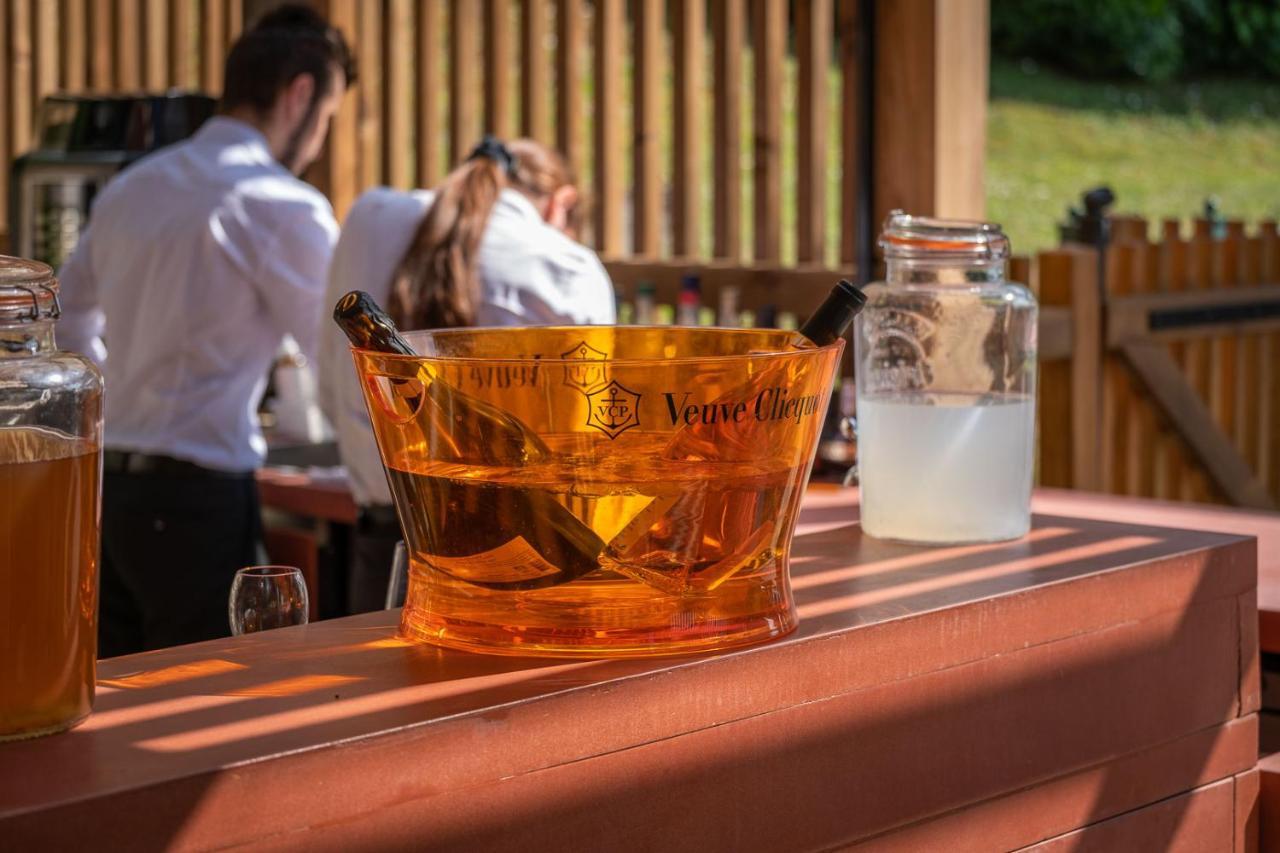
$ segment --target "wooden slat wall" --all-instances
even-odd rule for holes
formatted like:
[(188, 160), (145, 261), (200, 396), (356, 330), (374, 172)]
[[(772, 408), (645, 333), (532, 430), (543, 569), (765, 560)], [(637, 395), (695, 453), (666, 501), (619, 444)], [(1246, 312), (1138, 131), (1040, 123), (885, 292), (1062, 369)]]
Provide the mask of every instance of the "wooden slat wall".
[[(361, 191), (376, 184), (434, 186), (487, 129), (506, 138), (520, 133), (556, 145), (566, 156), (592, 213), (583, 238), (606, 256), (717, 258), (757, 264), (821, 264), (838, 256), (846, 266), (853, 260), (854, 197), (860, 188), (854, 170), (857, 142), (870, 131), (856, 126), (858, 0), (687, 0), (312, 0), (319, 10), (342, 28), (359, 55), (360, 82), (335, 121), (332, 141), (311, 174), (342, 216)], [(3, 17), (3, 102), (0, 152), (6, 159), (30, 146), (34, 109), (41, 94), (57, 90), (195, 87), (217, 94), (226, 50), (245, 24), (245, 10), (269, 5), (251, 0), (7, 0)], [(911, 0), (911, 19), (929, 33), (960, 15), (971, 29), (985, 23), (984, 0), (966, 0), (959, 14), (944, 0)], [(829, 156), (829, 116), (841, 115), (840, 157)], [(795, 86), (796, 126), (784, 125), (783, 101)], [(887, 149), (900, 150), (894, 134), (914, 131), (902, 122), (878, 139)], [(933, 174), (926, 163), (889, 160), (889, 168)], [(922, 48), (899, 60), (891, 53), (882, 63), (916, 63)], [(912, 210), (930, 214), (933, 196), (922, 197)], [(837, 65), (842, 87), (827, 84)], [(826, 204), (833, 191), (842, 195), (838, 207)], [(828, 211), (837, 207), (841, 224), (831, 223)], [(982, 52), (965, 64), (986, 62)], [(829, 174), (832, 161), (844, 174)]]
[(46, 95), (63, 92), (160, 90), (199, 87), (215, 95), (219, 93), (226, 50), (243, 28), (243, 0), (6, 0), (0, 7), (0, 201), (0, 235), (7, 233), (9, 166), (12, 158), (29, 150), (34, 142), (38, 105)]

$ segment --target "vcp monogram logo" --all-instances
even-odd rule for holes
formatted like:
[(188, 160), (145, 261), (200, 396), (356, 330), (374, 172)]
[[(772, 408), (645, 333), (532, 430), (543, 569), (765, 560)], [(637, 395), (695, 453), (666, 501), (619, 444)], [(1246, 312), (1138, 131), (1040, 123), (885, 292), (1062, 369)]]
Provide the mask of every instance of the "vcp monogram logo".
[(625, 431), (639, 425), (639, 404), (641, 395), (628, 389), (616, 381), (609, 378), (607, 367), (608, 354), (596, 349), (582, 341), (560, 356), (565, 363), (563, 383), (583, 394), (588, 400), (587, 425), (601, 431), (612, 440)]
[(614, 380), (603, 387), (587, 394), (589, 409), (587, 424), (605, 433), (611, 440), (627, 430), (639, 425), (639, 403), (641, 395), (626, 388)]
[(590, 346), (584, 341), (580, 341), (576, 346), (561, 354), (560, 358), (566, 362), (564, 369), (564, 383), (586, 394), (592, 389), (603, 385), (607, 379), (604, 365), (609, 355)]

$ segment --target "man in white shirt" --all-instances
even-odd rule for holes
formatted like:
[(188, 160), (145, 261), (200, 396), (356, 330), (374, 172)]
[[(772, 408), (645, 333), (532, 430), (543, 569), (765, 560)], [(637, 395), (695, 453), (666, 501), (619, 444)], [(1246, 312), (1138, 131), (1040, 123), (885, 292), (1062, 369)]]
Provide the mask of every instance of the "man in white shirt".
[(227, 59), (220, 111), (195, 136), (137, 163), (110, 183), (95, 202), (89, 227), (60, 273), (64, 312), (59, 336), (65, 348), (87, 353), (101, 364), (106, 382), (106, 434), (99, 650), (104, 657), (227, 635), (227, 596), (236, 569), (259, 561), (260, 517), (254, 473), (266, 452), (256, 413), (273, 359), (287, 333), (310, 355), (316, 350), (327, 267), (339, 230), (327, 198), (297, 177), (317, 156), (344, 91), (354, 80), (354, 62), (342, 34), (305, 6), (284, 6), (268, 14), (236, 42)]

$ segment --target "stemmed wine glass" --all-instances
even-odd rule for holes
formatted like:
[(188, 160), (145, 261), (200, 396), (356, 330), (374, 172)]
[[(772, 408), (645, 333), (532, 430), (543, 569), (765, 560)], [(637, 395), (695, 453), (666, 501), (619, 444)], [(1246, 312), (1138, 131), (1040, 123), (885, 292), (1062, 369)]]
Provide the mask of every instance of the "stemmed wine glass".
[(308, 591), (301, 570), (286, 566), (255, 566), (240, 569), (235, 575), (228, 602), (228, 613), (232, 634), (237, 635), (307, 623), (309, 611)]

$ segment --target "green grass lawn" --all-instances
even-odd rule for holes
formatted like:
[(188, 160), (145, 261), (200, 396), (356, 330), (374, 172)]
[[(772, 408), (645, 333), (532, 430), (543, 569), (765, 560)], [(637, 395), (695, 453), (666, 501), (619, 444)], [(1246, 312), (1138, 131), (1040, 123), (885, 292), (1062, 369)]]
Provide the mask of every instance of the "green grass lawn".
[(987, 216), (1004, 224), (1016, 252), (1025, 253), (1057, 244), (1055, 224), (1063, 219), (1067, 204), (1077, 202), (1083, 189), (1106, 182), (1117, 194), (1116, 212), (1142, 214), (1152, 221), (1174, 216), (1187, 221), (1199, 212), (1206, 197), (1217, 196), (1222, 214), (1252, 223), (1280, 215), (1280, 84), (1252, 81), (1210, 81), (1161, 85), (1083, 81), (1060, 76), (1030, 64), (994, 60), (991, 69), (991, 97), (988, 123)]

